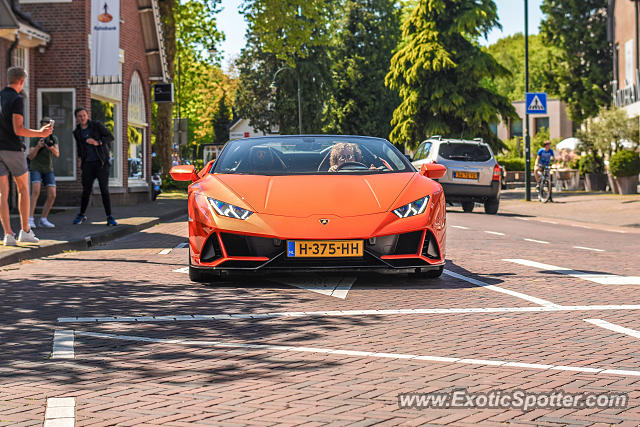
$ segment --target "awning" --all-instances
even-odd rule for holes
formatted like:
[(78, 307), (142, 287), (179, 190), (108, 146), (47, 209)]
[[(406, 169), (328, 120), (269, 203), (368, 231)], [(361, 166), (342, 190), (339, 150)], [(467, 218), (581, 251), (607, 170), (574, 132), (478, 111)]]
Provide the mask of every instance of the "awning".
[(169, 76), (160, 16), (157, 0), (137, 0), (145, 50), (150, 73), (149, 80), (156, 81), (168, 82)]

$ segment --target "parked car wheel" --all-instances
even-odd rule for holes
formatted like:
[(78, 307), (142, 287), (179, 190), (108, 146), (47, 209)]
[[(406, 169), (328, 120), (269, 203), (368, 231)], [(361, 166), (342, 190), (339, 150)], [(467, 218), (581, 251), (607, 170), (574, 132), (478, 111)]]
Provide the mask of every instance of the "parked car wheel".
[(464, 212), (470, 213), (473, 211), (475, 204), (473, 201), (463, 201), (465, 202), (461, 202), (462, 208)]
[(499, 202), (500, 202), (499, 198), (488, 198), (484, 203), (484, 205), (485, 213), (490, 214), (495, 214), (498, 212), (499, 206)]

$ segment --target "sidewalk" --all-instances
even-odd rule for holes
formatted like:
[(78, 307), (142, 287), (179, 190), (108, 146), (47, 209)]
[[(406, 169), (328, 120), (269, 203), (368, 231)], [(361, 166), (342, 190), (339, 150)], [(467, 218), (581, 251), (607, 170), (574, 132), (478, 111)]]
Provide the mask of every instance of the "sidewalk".
[[(23, 245), (16, 247), (5, 247), (0, 243), (0, 266), (11, 264), (23, 260), (43, 257), (69, 250), (78, 250), (102, 243), (151, 227), (163, 221), (185, 216), (187, 212), (186, 194), (172, 193), (160, 195), (156, 201), (130, 206), (113, 207), (114, 216), (119, 225), (115, 227), (107, 227), (105, 214), (102, 207), (89, 208), (87, 213), (88, 221), (80, 225), (73, 225), (72, 221), (79, 209), (75, 208), (49, 215), (49, 220), (57, 226), (52, 229), (34, 228), (36, 236), (40, 239), (40, 245)], [(15, 233), (20, 230), (18, 215), (12, 215), (11, 222)], [(36, 213), (36, 222), (39, 217)]]
[(597, 224), (605, 226), (626, 228), (628, 232), (640, 232), (640, 194), (632, 195), (618, 195), (609, 193), (565, 192), (553, 193), (553, 202), (547, 203), (540, 203), (537, 199), (537, 194), (532, 190), (531, 194), (532, 202), (526, 202), (524, 188), (502, 191), (499, 213), (535, 217), (559, 219), (567, 222)]

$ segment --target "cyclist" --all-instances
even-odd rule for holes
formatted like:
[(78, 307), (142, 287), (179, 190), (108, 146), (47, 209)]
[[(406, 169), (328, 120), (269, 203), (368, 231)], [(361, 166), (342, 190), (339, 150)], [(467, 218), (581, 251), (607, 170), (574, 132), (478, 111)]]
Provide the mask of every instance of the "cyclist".
[(544, 143), (544, 148), (539, 149), (537, 153), (535, 164), (535, 171), (534, 175), (538, 187), (541, 175), (542, 175), (544, 168), (550, 166), (551, 162), (555, 160), (555, 155), (551, 147), (551, 142), (547, 139)]

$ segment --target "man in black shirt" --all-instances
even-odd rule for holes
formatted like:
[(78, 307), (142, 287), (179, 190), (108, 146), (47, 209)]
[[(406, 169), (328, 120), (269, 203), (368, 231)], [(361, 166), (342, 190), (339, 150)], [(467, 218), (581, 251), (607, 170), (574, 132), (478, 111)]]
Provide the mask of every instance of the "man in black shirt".
[(110, 148), (114, 138), (111, 132), (99, 121), (90, 119), (87, 109), (79, 106), (74, 113), (78, 125), (73, 132), (76, 142), (78, 154), (81, 160), (82, 182), (83, 188), (80, 211), (74, 220), (72, 224), (82, 224), (87, 220), (86, 213), (94, 182), (97, 178), (99, 184), (104, 208), (107, 218), (106, 225), (115, 227), (117, 223), (112, 215), (108, 184), (110, 169)]
[(26, 71), (19, 67), (8, 68), (7, 76), (9, 85), (0, 92), (0, 221), (4, 230), (4, 237), (3, 242), (5, 246), (16, 246), (16, 239), (11, 227), (8, 202), (9, 184), (8, 173), (13, 176), (17, 186), (21, 224), (21, 229), (17, 241), (23, 243), (38, 243), (39, 240), (34, 234), (29, 225), (30, 202), (29, 198), (27, 164), (22, 137), (48, 137), (52, 132), (52, 125), (43, 126), (40, 130), (34, 130), (24, 127), (24, 102), (20, 95), (27, 77)]

